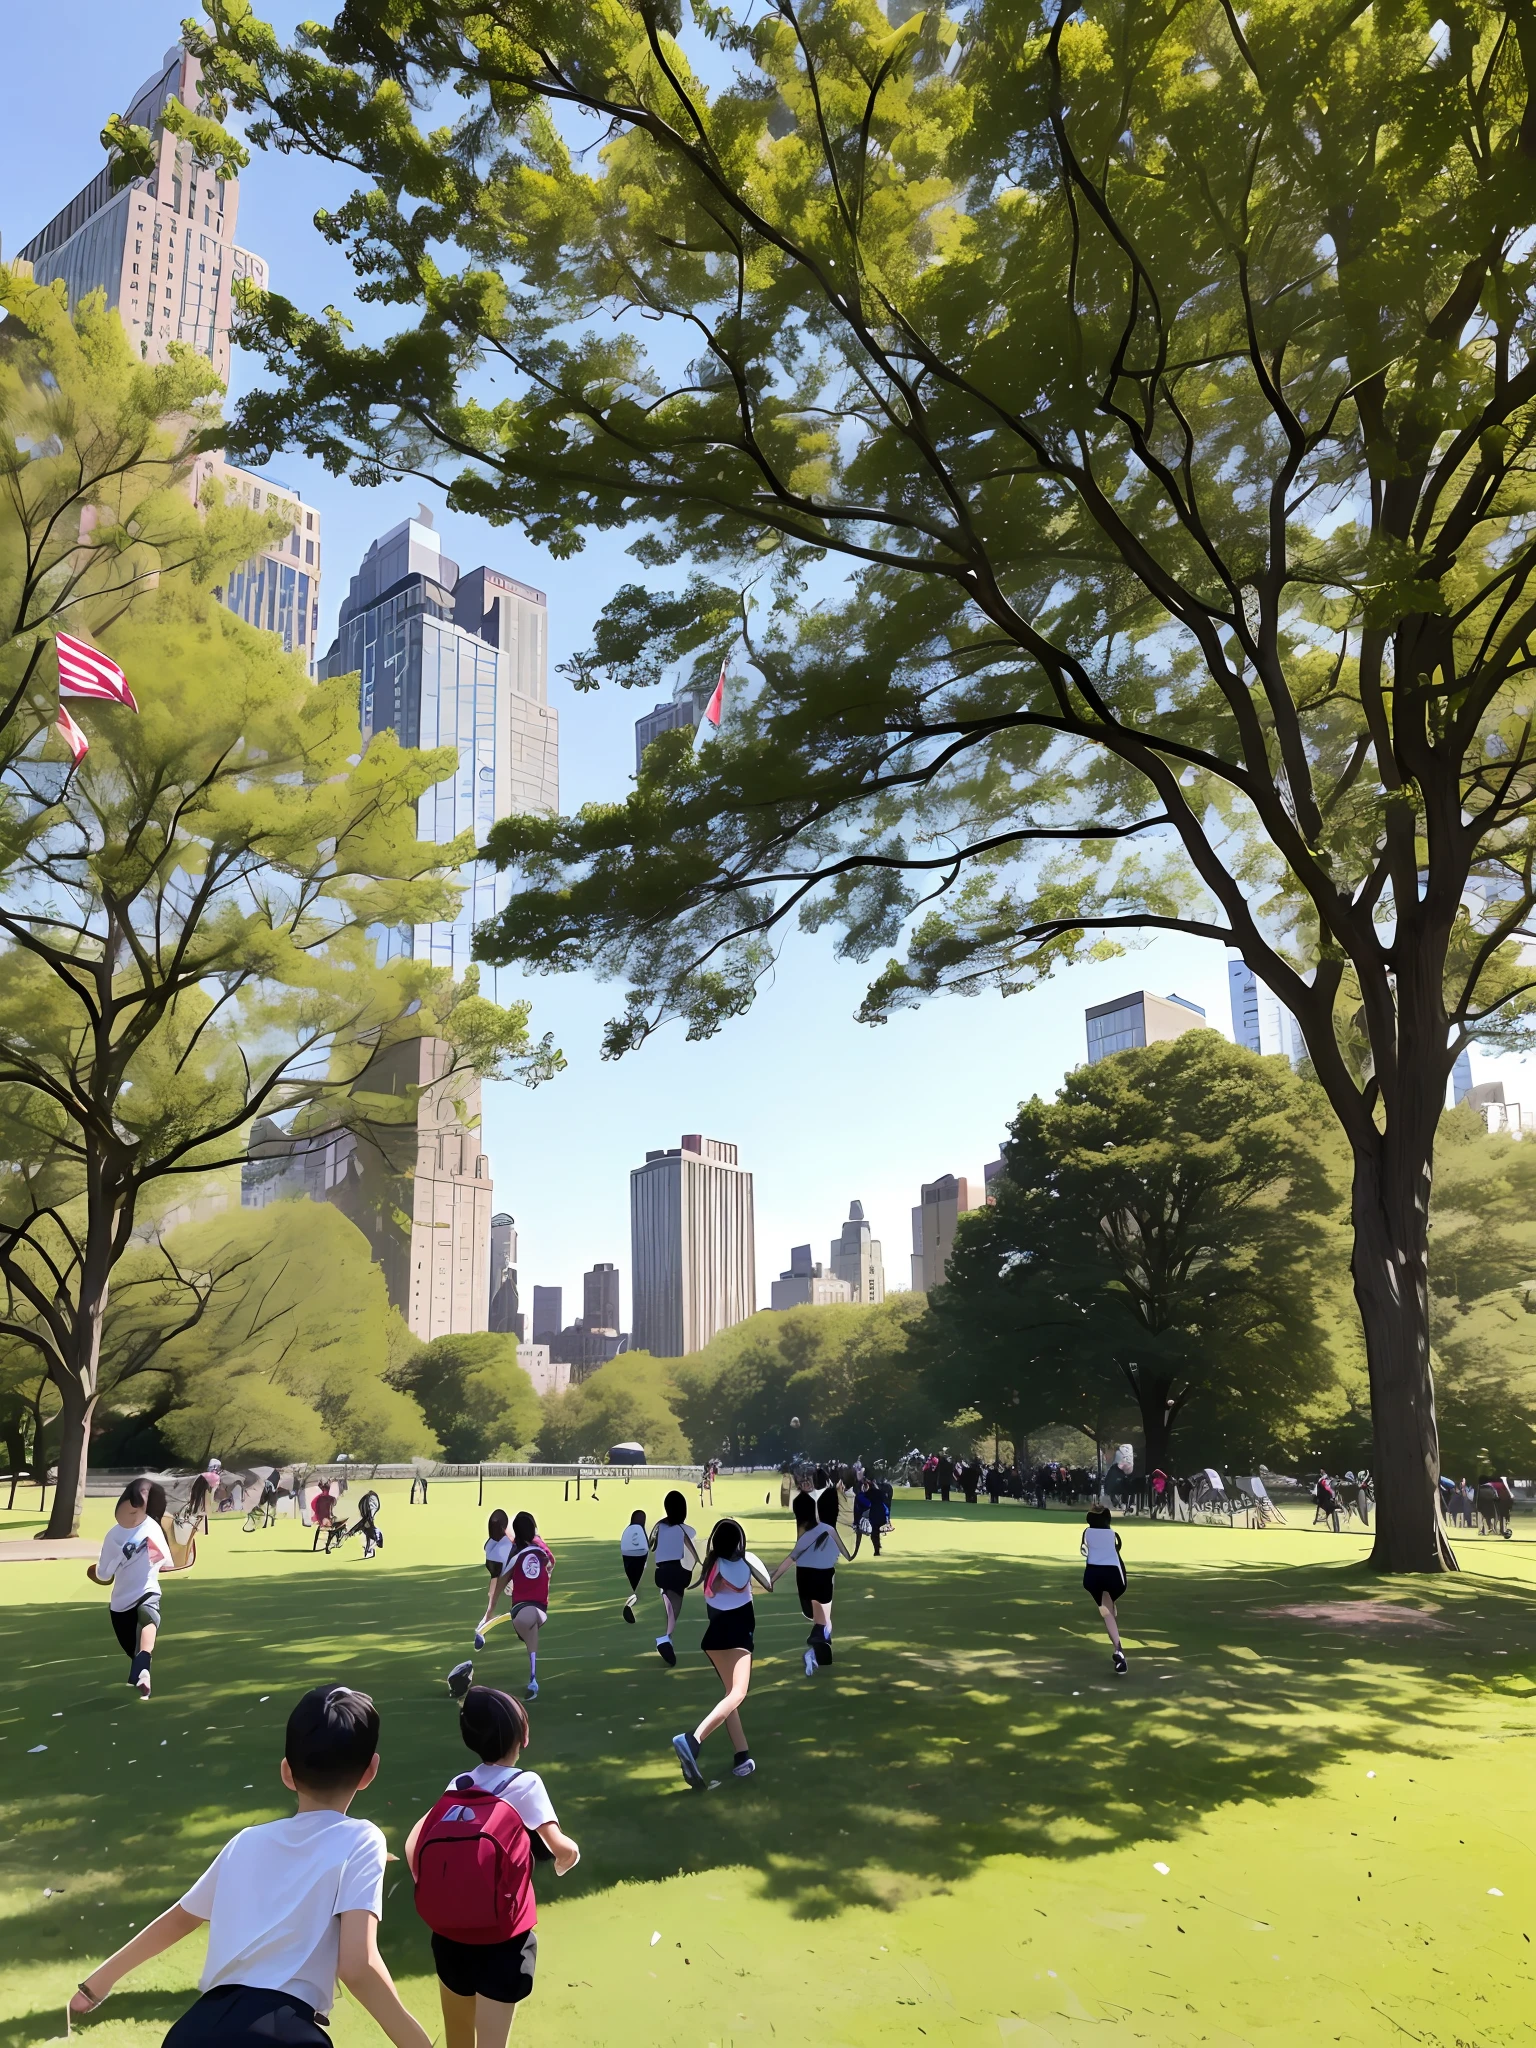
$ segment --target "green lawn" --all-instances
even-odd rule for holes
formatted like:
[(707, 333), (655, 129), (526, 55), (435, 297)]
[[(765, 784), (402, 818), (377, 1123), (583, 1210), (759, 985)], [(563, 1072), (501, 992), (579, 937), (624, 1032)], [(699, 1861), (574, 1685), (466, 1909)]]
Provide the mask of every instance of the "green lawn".
[[(759, 1606), (759, 1665), (747, 1717), (759, 1774), (698, 1796), (684, 1790), (667, 1742), (717, 1695), (691, 1597), (672, 1673), (651, 1649), (658, 1604), (648, 1587), (639, 1628), (622, 1627), (618, 1535), (632, 1505), (659, 1510), (661, 1488), (608, 1482), (599, 1502), (562, 1503), (558, 1484), (498, 1485), (486, 1505), (532, 1506), (559, 1557), (530, 1756), (585, 1853), (571, 1879), (542, 1885), (538, 1987), (515, 2032), (526, 2043), (726, 2048), (734, 2042), (1079, 2044), (1120, 2035), (1164, 2043), (1426, 2042), (1475, 2046), (1526, 2040), (1536, 1914), (1532, 1764), (1536, 1543), (1462, 1540), (1460, 1579), (1381, 1588), (1362, 1571), (1360, 1536), (1127, 1526), (1129, 1679), (1112, 1682), (1103, 1634), (1080, 1586), (1075, 1517), (899, 1501), (894, 1544), (841, 1573), (836, 1666), (807, 1682), (792, 1581)], [(305, 1685), (340, 1677), (372, 1691), (383, 1715), (382, 1773), (357, 1807), (399, 1842), (464, 1756), (442, 1675), (464, 1653), (484, 1586), (474, 1488), (438, 1484), (425, 1511), (384, 1486), (385, 1554), (314, 1557), (296, 1524), (248, 1537), (226, 1517), (187, 1580), (169, 1579), (153, 1702), (135, 1701), (98, 1592), (75, 1563), (0, 1565), (0, 2048), (61, 2037), (64, 1997), (88, 1966), (173, 1899), (234, 1828), (286, 1811), (276, 1772), (287, 1705)], [(186, 2000), (199, 1960), (190, 1947), (128, 1985), (78, 2035), (103, 2044), (155, 2044)], [(389, 1898), (382, 1945), (407, 1997), (435, 2031), (436, 2002), (424, 1931), (403, 1885)], [(717, 1489), (770, 1564), (787, 1548), (788, 1518), (760, 1480)], [(1360, 1600), (1423, 1609), (1430, 1623), (1300, 1618), (1272, 1610)], [(522, 1685), (523, 1652), (503, 1625), (478, 1663), (484, 1677)], [(344, 2000), (334, 2016), (337, 2048), (380, 2038)], [(91, 1502), (87, 1534), (100, 1534), (108, 1508)], [(0, 1515), (0, 1536), (38, 1523)]]

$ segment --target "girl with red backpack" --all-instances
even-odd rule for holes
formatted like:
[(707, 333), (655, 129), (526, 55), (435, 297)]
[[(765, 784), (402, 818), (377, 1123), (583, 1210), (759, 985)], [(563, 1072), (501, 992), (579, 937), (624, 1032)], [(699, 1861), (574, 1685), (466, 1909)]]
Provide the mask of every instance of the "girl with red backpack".
[(692, 1734), (680, 1733), (672, 1739), (685, 1781), (694, 1789), (703, 1789), (707, 1782), (697, 1760), (703, 1742), (721, 1725), (726, 1726), (734, 1747), (733, 1776), (748, 1777), (756, 1771), (739, 1714), (749, 1689), (755, 1636), (754, 1580), (771, 1593), (773, 1583), (765, 1567), (746, 1547), (744, 1531), (736, 1520), (725, 1518), (714, 1526), (703, 1563), (703, 1588), (708, 1619), (701, 1646), (719, 1675), (725, 1694)]
[(461, 1736), (481, 1763), (451, 1780), (446, 1792), (410, 1832), (404, 1852), (416, 1889), (416, 1909), (431, 1929), (447, 2048), (505, 2048), (517, 2004), (532, 1991), (537, 1956), (537, 1909), (530, 1876), (533, 1860), (552, 1861), (559, 1876), (579, 1862), (579, 1846), (561, 1830), (541, 1778), (517, 1764), (529, 1740), (529, 1721), (522, 1705), (505, 1692), (471, 1685), (460, 1708)]
[(515, 1515), (512, 1523), (513, 1551), (507, 1562), (501, 1584), (508, 1590), (511, 1624), (529, 1652), (529, 1678), (525, 1696), (530, 1699), (538, 1697), (537, 1654), (540, 1629), (548, 1619), (550, 1577), (554, 1563), (553, 1554), (538, 1535), (534, 1516), (526, 1510)]

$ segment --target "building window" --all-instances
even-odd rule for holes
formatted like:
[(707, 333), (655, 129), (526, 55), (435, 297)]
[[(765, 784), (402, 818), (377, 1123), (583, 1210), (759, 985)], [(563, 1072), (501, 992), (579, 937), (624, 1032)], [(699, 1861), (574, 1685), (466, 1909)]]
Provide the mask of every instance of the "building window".
[(307, 540), (305, 543), (305, 559), (307, 563), (313, 563), (314, 559), (314, 545), (313, 541)]

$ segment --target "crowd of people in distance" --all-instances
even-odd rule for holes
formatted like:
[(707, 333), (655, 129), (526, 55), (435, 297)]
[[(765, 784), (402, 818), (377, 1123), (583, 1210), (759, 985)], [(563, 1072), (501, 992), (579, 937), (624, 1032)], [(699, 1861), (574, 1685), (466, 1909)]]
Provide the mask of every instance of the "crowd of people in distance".
[(1443, 1475), (1440, 1481), (1443, 1512), (1447, 1523), (1469, 1529), (1477, 1527), (1483, 1535), (1496, 1534), (1506, 1539), (1512, 1538), (1511, 1513), (1514, 1502), (1513, 1486), (1507, 1476), (1483, 1474), (1473, 1483), (1464, 1477), (1454, 1482)]

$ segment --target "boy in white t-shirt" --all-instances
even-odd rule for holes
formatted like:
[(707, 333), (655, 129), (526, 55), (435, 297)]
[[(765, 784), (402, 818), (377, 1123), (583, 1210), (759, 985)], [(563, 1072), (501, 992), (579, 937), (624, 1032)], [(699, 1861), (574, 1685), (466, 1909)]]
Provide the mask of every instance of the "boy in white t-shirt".
[(298, 1799), (294, 1817), (240, 1830), (181, 1899), (81, 1981), (68, 2009), (75, 2016), (92, 2012), (122, 1977), (207, 1923), (208, 1945), (198, 2000), (166, 2034), (164, 2048), (224, 2048), (240, 2043), (284, 2044), (284, 2048), (327, 2048), (325, 2026), (339, 1978), (397, 2048), (430, 2048), (429, 2036), (402, 2004), (376, 1946), (386, 1855), (384, 1836), (372, 1822), (348, 1817), (350, 1802), (377, 1775), (379, 1716), (369, 1696), (335, 1684), (305, 1693), (288, 1719), (280, 1777)]
[(131, 1481), (115, 1508), (114, 1525), (106, 1535), (96, 1564), (87, 1568), (87, 1577), (97, 1584), (111, 1586), (110, 1619), (121, 1648), (130, 1659), (129, 1681), (143, 1701), (150, 1698), (152, 1658), (161, 1622), (160, 1573), (177, 1570), (162, 1524), (167, 1505), (164, 1487), (146, 1477)]

